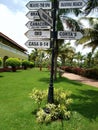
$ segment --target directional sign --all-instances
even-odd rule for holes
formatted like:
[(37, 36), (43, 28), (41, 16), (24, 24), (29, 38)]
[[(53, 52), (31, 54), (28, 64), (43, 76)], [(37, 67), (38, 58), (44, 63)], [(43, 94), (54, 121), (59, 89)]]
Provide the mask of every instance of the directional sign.
[(33, 39), (37, 39), (46, 38), (50, 38), (50, 31), (43, 31), (39, 30), (33, 31), (35, 30), (30, 30), (28, 31), (24, 34), (28, 37), (26, 38)]
[(45, 48), (43, 49), (47, 48), (45, 49), (50, 48), (50, 41), (48, 40), (43, 41), (39, 40), (29, 40), (24, 44), (29, 48)]
[(42, 21), (28, 21), (26, 25), (29, 29), (50, 29), (50, 27), (46, 22)]
[(62, 39), (71, 40), (79, 39), (83, 37), (82, 33), (81, 32), (77, 32), (65, 31), (58, 31), (58, 39)]
[(62, 0), (60, 1), (59, 2), (59, 9), (65, 9), (68, 8), (66, 9), (71, 8), (82, 8), (85, 4), (86, 3), (82, 0)]
[[(40, 19), (38, 11), (29, 11), (26, 15), (28, 19), (33, 20)], [(50, 16), (51, 16), (51, 12), (50, 11), (46, 11)]]
[(52, 27), (53, 25), (53, 19), (49, 16), (50, 15), (46, 13), (43, 9), (39, 9), (38, 11), (41, 19), (47, 23)]
[(28, 9), (33, 10), (37, 10), (41, 8), (45, 9), (49, 10), (47, 9), (52, 9), (52, 2), (46, 1), (29, 1), (26, 6)]

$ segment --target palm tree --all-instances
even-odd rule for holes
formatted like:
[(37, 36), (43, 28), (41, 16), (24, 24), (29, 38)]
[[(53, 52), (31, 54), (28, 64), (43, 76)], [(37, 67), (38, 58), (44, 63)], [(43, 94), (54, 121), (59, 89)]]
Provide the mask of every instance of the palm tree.
[(32, 51), (30, 55), (29, 54), (29, 59), (30, 61), (34, 61), (34, 65), (35, 65), (37, 57), (38, 57), (38, 51), (39, 50), (35, 49), (33, 50)]
[(92, 53), (90, 51), (87, 55), (86, 60), (88, 69), (89, 68), (91, 67), (92, 57)]
[(98, 7), (98, 0), (87, 0), (87, 4), (85, 10), (85, 14), (88, 15), (91, 11), (97, 7)]
[(93, 63), (94, 68), (96, 65), (98, 68), (98, 49), (94, 54), (93, 58), (94, 60), (94, 65)]
[(82, 67), (83, 61), (85, 56), (80, 52), (78, 52), (74, 55), (76, 56), (74, 57), (78, 64), (78, 67)]
[(90, 27), (82, 29), (83, 37), (81, 39), (77, 40), (76, 44), (79, 45), (77, 44), (81, 44), (85, 46), (83, 47), (88, 47), (92, 48), (92, 55), (98, 46), (98, 19), (96, 18), (97, 19), (90, 17), (88, 18), (82, 18), (89, 21), (90, 25)]
[[(64, 28), (61, 20), (60, 17), (63, 13), (63, 15), (70, 13), (74, 12), (73, 13), (77, 16), (81, 13), (82, 13), (82, 11), (78, 9), (64, 9), (62, 10), (57, 10), (57, 15), (56, 19), (57, 19), (56, 31), (60, 30), (64, 30)], [(59, 40), (57, 39), (54, 46), (54, 53), (55, 51), (54, 60), (54, 73), (55, 71), (54, 75), (54, 79), (57, 79), (57, 58), (59, 53), (58, 52), (59, 47), (64, 43), (64, 40)], [(49, 0), (53, 2), (55, 0)], [(56, 4), (58, 1), (59, 0), (56, 0)], [(76, 24), (77, 23), (73, 24), (76, 25)]]
[(67, 43), (63, 45), (59, 48), (59, 56), (61, 60), (62, 66), (65, 66), (66, 61), (68, 58), (71, 64), (75, 53), (75, 48), (71, 46), (70, 47), (70, 43)]

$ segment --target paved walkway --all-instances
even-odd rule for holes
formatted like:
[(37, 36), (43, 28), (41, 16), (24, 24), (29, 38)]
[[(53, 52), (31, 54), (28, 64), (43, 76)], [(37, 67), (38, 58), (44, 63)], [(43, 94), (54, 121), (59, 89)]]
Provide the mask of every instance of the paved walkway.
[(98, 87), (98, 80), (89, 79), (75, 74), (65, 72), (62, 76), (72, 80), (78, 81), (82, 83), (96, 87)]

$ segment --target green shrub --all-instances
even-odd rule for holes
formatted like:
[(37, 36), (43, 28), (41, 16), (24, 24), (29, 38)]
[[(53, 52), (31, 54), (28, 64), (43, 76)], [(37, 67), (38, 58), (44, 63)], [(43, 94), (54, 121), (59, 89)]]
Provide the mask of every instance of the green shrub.
[(30, 97), (35, 101), (33, 102), (37, 103), (38, 108), (36, 109), (39, 109), (41, 105), (42, 101), (44, 101), (46, 99), (47, 93), (47, 92), (43, 90), (43, 92), (41, 89), (41, 91), (34, 88), (30, 94)]
[(34, 62), (29, 62), (29, 67), (32, 68), (34, 67)]
[(2, 63), (2, 58), (0, 56), (0, 67)]
[(40, 90), (42, 91), (35, 89), (34, 88), (31, 94), (30, 92), (30, 97), (32, 98), (34, 102), (38, 104), (39, 109), (36, 110), (38, 110), (37, 113), (37, 122), (40, 123), (50, 123), (51, 121), (60, 119), (62, 120), (66, 120), (70, 119), (71, 116), (70, 105), (72, 103), (72, 99), (70, 98), (71, 94), (72, 93), (68, 91), (67, 93), (64, 89), (54, 89), (54, 103), (52, 104), (46, 103), (46, 104), (42, 109), (41, 103), (47, 99), (47, 93), (48, 95), (47, 91), (44, 91)]
[(22, 67), (23, 65), (24, 69), (27, 69), (29, 67), (30, 63), (28, 60), (23, 60), (22, 63)]
[(98, 79), (98, 68), (92, 68), (90, 69), (86, 69), (85, 71), (85, 75), (83, 76), (94, 79)]
[(19, 67), (21, 65), (21, 61), (17, 58), (8, 58), (6, 61), (6, 65), (9, 66), (13, 67), (12, 68), (12, 71), (16, 71), (16, 67)]

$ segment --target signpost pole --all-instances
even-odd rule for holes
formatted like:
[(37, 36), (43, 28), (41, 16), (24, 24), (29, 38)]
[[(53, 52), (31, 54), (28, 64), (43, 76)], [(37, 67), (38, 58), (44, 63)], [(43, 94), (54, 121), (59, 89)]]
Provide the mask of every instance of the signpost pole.
[(50, 80), (50, 84), (48, 92), (48, 103), (52, 103), (50, 104), (54, 103), (54, 91), (53, 82), (54, 68), (54, 62), (55, 50), (53, 49), (55, 49), (54, 45), (56, 41), (56, 35), (55, 37), (56, 27), (56, 7), (57, 1), (55, 0), (53, 2), (53, 11), (52, 15), (53, 19), (53, 34), (52, 47), (52, 52), (51, 65), (51, 69)]

